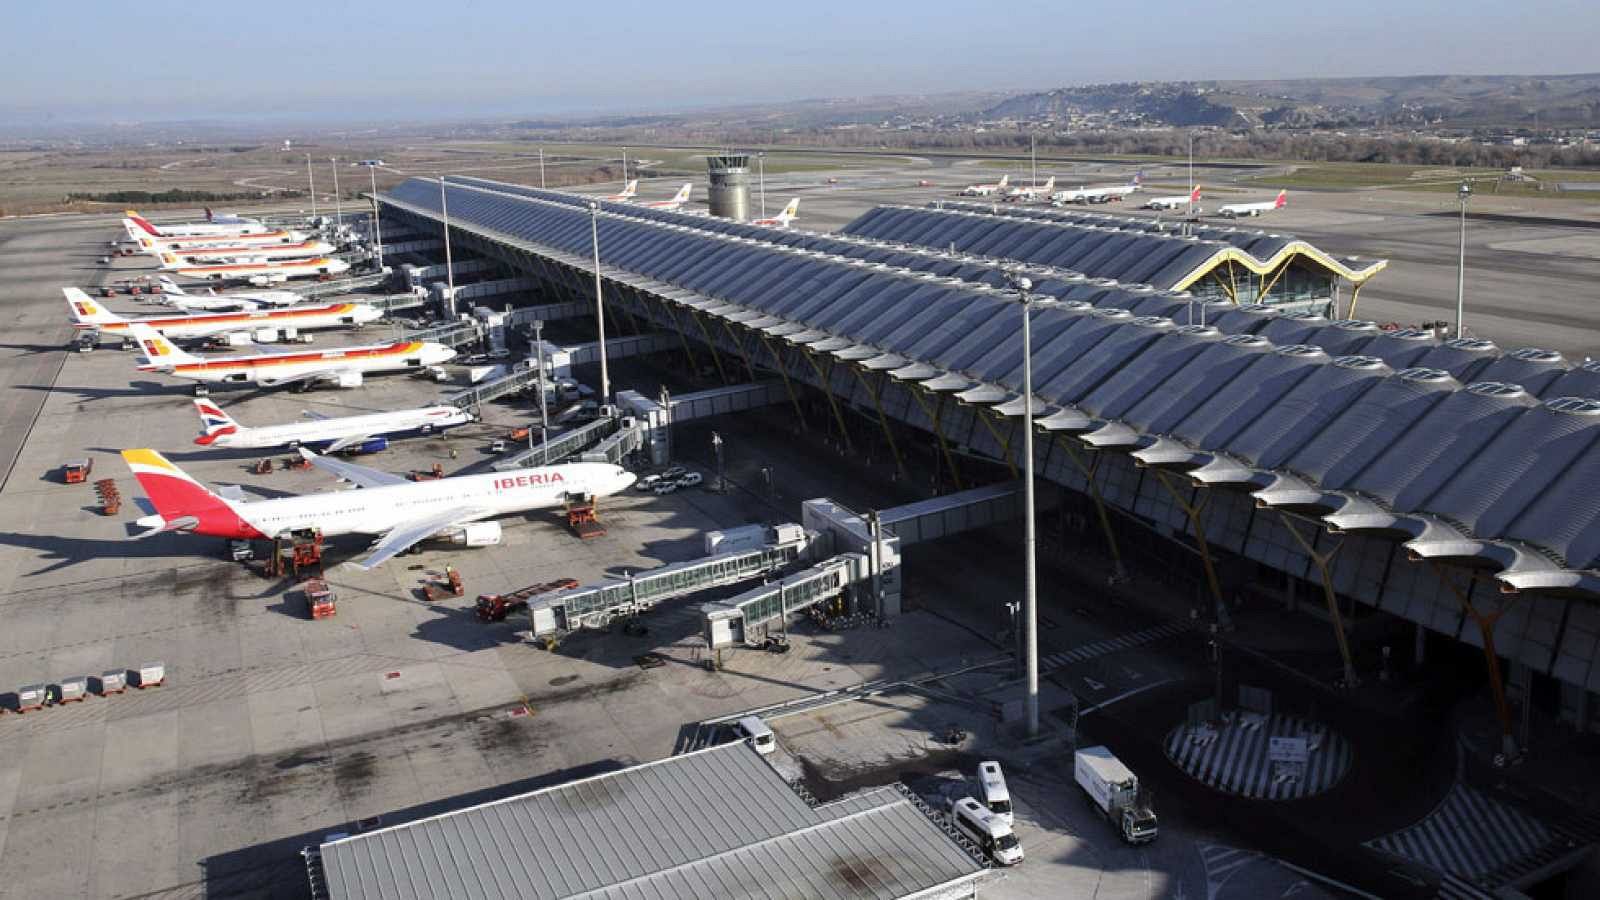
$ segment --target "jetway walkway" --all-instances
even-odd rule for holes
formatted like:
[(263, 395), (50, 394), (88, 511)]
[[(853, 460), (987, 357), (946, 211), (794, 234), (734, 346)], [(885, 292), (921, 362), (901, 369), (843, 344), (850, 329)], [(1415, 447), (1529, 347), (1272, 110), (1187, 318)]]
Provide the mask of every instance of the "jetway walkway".
[[(897, 536), (902, 549), (910, 545), (1021, 518), (1022, 514), (1022, 483), (1017, 480), (968, 490), (879, 511), (879, 519), (884, 532)], [(1054, 492), (1043, 492), (1052, 497)]]
[(811, 537), (797, 524), (774, 526), (765, 546), (718, 554), (634, 574), (624, 579), (615, 579), (545, 595), (529, 606), (530, 632), (534, 638), (554, 639), (579, 629), (602, 627), (616, 619), (641, 613), (664, 601), (761, 577), (802, 559), (811, 545)]
[(776, 581), (758, 586), (729, 599), (705, 604), (701, 609), (703, 635), (709, 647), (714, 650), (740, 644), (754, 644), (764, 637), (771, 626), (785, 621), (789, 615), (803, 611), (816, 604), (842, 596), (856, 586), (871, 583), (871, 572), (868, 556), (858, 553), (843, 553)]
[(494, 463), (493, 468), (498, 471), (506, 471), (532, 465), (558, 462), (612, 437), (619, 424), (617, 419), (601, 418), (563, 433), (540, 445), (521, 450)]
[(384, 255), (398, 255), (406, 253), (419, 253), (443, 249), (443, 241), (437, 237), (423, 237), (411, 240), (391, 241), (384, 241)]
[(387, 314), (404, 310), (424, 307), (429, 299), (425, 296), (413, 293), (397, 293), (376, 297), (368, 297), (355, 298), (353, 302), (358, 302), (373, 306)]
[(478, 323), (474, 321), (455, 321), (423, 329), (402, 331), (400, 340), (435, 342), (452, 347), (459, 347), (478, 341), (481, 337)]
[(379, 286), (388, 280), (391, 273), (386, 271), (360, 276), (299, 285), (289, 285), (283, 288), (298, 293), (306, 299), (310, 299), (350, 293)]

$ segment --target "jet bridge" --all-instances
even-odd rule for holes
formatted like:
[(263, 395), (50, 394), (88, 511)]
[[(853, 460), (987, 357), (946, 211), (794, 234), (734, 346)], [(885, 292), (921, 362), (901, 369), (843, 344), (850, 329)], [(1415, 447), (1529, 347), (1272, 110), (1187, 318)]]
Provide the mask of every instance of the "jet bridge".
[(308, 300), (316, 298), (346, 294), (379, 286), (386, 282), (390, 276), (390, 271), (386, 269), (377, 273), (355, 277), (338, 279), (301, 285), (288, 285), (281, 288), (293, 291)]
[(594, 421), (562, 433), (542, 444), (521, 450), (494, 463), (493, 468), (498, 471), (506, 471), (532, 465), (536, 460), (541, 464), (554, 463), (578, 453), (611, 437), (619, 424), (619, 420), (609, 417), (603, 417)]
[(822, 602), (843, 596), (857, 585), (865, 586), (872, 580), (868, 556), (858, 553), (845, 553), (825, 560), (802, 571), (756, 587), (729, 599), (708, 603), (701, 607), (703, 637), (711, 649), (716, 650), (738, 644), (757, 645), (773, 625), (783, 625), (789, 616)]
[(795, 523), (772, 527), (763, 545), (710, 556), (545, 595), (529, 605), (530, 633), (535, 638), (558, 639), (561, 635), (585, 628), (600, 628), (614, 620), (644, 612), (664, 601), (765, 576), (803, 559), (812, 546), (814, 536)]

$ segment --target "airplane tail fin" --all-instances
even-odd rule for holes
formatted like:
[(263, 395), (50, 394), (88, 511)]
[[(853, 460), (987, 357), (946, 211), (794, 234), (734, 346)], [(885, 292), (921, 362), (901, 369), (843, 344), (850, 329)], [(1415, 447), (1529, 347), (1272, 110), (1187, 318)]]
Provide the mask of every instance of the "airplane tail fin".
[(120, 453), (158, 514), (140, 519), (139, 524), (151, 527), (146, 535), (169, 531), (193, 531), (200, 523), (200, 518), (208, 513), (231, 512), (231, 507), (224, 499), (211, 491), (152, 449), (127, 449)]
[(1047, 180), (1040, 190), (1047, 194), (1053, 191), (1056, 181), (1056, 177), (1052, 175)]
[(172, 280), (170, 276), (163, 274), (158, 277), (158, 282), (161, 288), (162, 293), (169, 295), (185, 296), (186, 292), (182, 287)]
[(171, 270), (181, 268), (183, 265), (175, 254), (165, 251), (159, 251), (159, 257), (161, 264), (161, 268)]
[(193, 402), (201, 421), (203, 432), (194, 439), (194, 443), (201, 446), (209, 446), (221, 436), (239, 433), (246, 429), (240, 425), (215, 403), (205, 398), (195, 398)]
[(632, 197), (637, 193), (638, 179), (631, 179), (626, 182), (621, 195), (628, 198)]
[(1275, 209), (1280, 209), (1286, 207), (1286, 188), (1285, 190), (1281, 190), (1275, 199), (1273, 207)]
[(80, 289), (71, 287), (62, 289), (68, 303), (71, 314), (77, 327), (86, 328), (112, 324), (125, 323), (125, 319), (111, 312)]
[(214, 221), (214, 216), (212, 211), (209, 207), (205, 207), (204, 210), (207, 223)]
[(693, 183), (689, 181), (682, 186), (674, 197), (672, 203), (681, 204), (687, 202), (691, 196)]
[(1009, 173), (1002, 175), (997, 184), (998, 187), (1003, 188), (1007, 186), (1009, 182)]
[(794, 197), (788, 203), (780, 213), (778, 218), (783, 222), (786, 223), (794, 219), (797, 215), (800, 197)]
[(146, 325), (138, 322), (129, 322), (129, 334), (138, 341), (143, 360), (139, 368), (146, 371), (155, 370), (181, 364), (201, 363), (202, 359), (186, 352), (176, 346), (163, 335)]
[(162, 236), (160, 231), (145, 219), (138, 215), (136, 211), (130, 209), (125, 211), (126, 216), (143, 231), (152, 236), (158, 237)]
[(1193, 189), (1189, 198), (1191, 203), (1196, 203), (1200, 201), (1201, 197), (1201, 187), (1197, 184)]
[(1144, 175), (1143, 171), (1141, 170), (1135, 173), (1130, 182), (1132, 186), (1137, 187), (1141, 186)]

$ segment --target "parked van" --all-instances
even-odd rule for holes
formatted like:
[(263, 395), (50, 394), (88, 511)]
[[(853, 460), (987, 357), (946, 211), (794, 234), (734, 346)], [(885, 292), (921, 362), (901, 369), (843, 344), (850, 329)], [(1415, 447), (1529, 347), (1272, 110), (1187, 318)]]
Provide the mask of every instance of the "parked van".
[(972, 797), (963, 797), (952, 802), (950, 814), (953, 825), (965, 836), (976, 844), (998, 864), (1007, 866), (1019, 863), (1025, 858), (1023, 851), (1010, 826)]
[(1014, 825), (1014, 813), (1006, 782), (1000, 764), (996, 761), (979, 762), (978, 770), (979, 788), (979, 799), (984, 806), (997, 816), (1008, 826)]
[(748, 716), (740, 719), (735, 723), (734, 732), (741, 739), (749, 740), (756, 751), (762, 754), (772, 753), (776, 748), (775, 733), (757, 716)]

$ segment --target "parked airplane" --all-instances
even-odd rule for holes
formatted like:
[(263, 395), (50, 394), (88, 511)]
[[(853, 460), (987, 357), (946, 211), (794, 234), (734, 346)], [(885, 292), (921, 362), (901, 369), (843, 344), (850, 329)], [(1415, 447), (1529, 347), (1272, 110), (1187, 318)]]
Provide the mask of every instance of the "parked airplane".
[(77, 288), (63, 288), (76, 329), (97, 330), (107, 334), (132, 336), (133, 326), (142, 326), (174, 340), (196, 339), (234, 332), (253, 332), (261, 328), (312, 330), (345, 327), (359, 327), (382, 317), (382, 312), (369, 304), (341, 303), (257, 311), (199, 313), (177, 316), (157, 316), (129, 319), (115, 314)]
[(124, 218), (122, 223), (130, 241), (138, 242), (147, 238), (159, 248), (166, 249), (200, 246), (225, 242), (235, 245), (264, 246), (281, 243), (291, 243), (305, 240), (308, 236), (303, 232), (277, 229), (248, 233), (236, 233), (193, 235), (172, 235), (162, 233), (145, 220)]
[(195, 311), (214, 311), (255, 310), (264, 306), (273, 307), (289, 306), (304, 302), (306, 298), (301, 294), (287, 290), (275, 290), (233, 293), (224, 295), (217, 294), (209, 287), (206, 294), (189, 294), (166, 274), (157, 277), (161, 288), (161, 297), (170, 305), (179, 309)]
[(360, 386), (366, 374), (416, 370), (446, 362), (457, 354), (449, 347), (433, 342), (401, 341), (389, 344), (355, 346), (308, 352), (300, 351), (206, 358), (190, 354), (173, 345), (172, 341), (142, 323), (130, 323), (129, 332), (139, 343), (143, 355), (138, 371), (161, 373), (202, 382), (233, 384), (253, 384), (263, 387), (328, 383), (342, 388)]
[(667, 200), (650, 201), (640, 204), (644, 208), (663, 209), (673, 211), (678, 209), (689, 200), (692, 192), (692, 181), (684, 184), (674, 196)]
[(1009, 174), (1005, 174), (995, 183), (969, 185), (959, 193), (963, 196), (985, 196), (1002, 191), (1006, 188), (1009, 182)]
[(1006, 200), (1018, 202), (1030, 202), (1048, 196), (1052, 193), (1056, 180), (1055, 176), (1051, 176), (1044, 185), (1032, 186), (1018, 186), (1010, 188), (1005, 194)]
[(1186, 207), (1199, 202), (1201, 198), (1201, 188), (1197, 185), (1189, 195), (1173, 195), (1153, 197), (1140, 208), (1156, 210), (1168, 210)]
[(307, 412), (308, 421), (249, 428), (240, 424), (209, 399), (195, 398), (194, 402), (204, 432), (193, 440), (196, 445), (245, 449), (314, 447), (322, 452), (353, 450), (373, 452), (386, 448), (388, 439), (409, 435), (426, 436), (475, 421), (473, 414), (454, 406), (437, 405), (387, 412), (338, 417), (329, 417)]
[(231, 263), (185, 264), (169, 251), (161, 254), (162, 268), (185, 278), (216, 281), (239, 280), (255, 284), (281, 282), (291, 278), (342, 274), (350, 269), (350, 264), (340, 259), (323, 256), (303, 260), (279, 261), (241, 256)]
[(183, 223), (155, 226), (130, 209), (125, 211), (126, 216), (143, 230), (156, 237), (227, 237), (240, 235), (269, 233), (274, 230), (256, 220), (227, 216), (219, 220), (212, 217), (208, 211), (208, 221), (200, 223)]
[(755, 225), (785, 228), (797, 217), (798, 206), (800, 201), (800, 197), (794, 197), (776, 217), (764, 218), (752, 220), (751, 224)]
[(638, 179), (631, 179), (626, 182), (622, 191), (618, 193), (605, 196), (601, 199), (609, 201), (624, 202), (631, 200), (635, 196), (637, 189)]
[(605, 463), (578, 463), (413, 482), (389, 473), (300, 451), (312, 464), (360, 487), (354, 490), (247, 501), (240, 490), (212, 492), (152, 449), (129, 449), (121, 454), (157, 512), (135, 522), (146, 529), (138, 539), (171, 531), (235, 539), (269, 538), (300, 531), (316, 531), (325, 536), (360, 534), (379, 536), (366, 556), (349, 564), (367, 571), (430, 537), (441, 537), (463, 546), (488, 546), (501, 542), (501, 524), (483, 519), (557, 506), (573, 495), (609, 496), (625, 490), (637, 477), (618, 466)]
[(1058, 204), (1077, 203), (1091, 204), (1121, 201), (1125, 197), (1140, 190), (1143, 173), (1138, 171), (1128, 184), (1091, 187), (1082, 187), (1055, 192), (1050, 199)]
[(185, 245), (174, 248), (162, 248), (155, 240), (146, 236), (136, 239), (145, 253), (156, 256), (168, 254), (187, 262), (196, 262), (243, 256), (264, 259), (303, 259), (326, 255), (337, 250), (333, 245), (321, 240), (309, 239), (304, 241), (254, 245), (223, 242), (212, 244)]
[(1251, 203), (1230, 204), (1222, 206), (1217, 209), (1217, 215), (1229, 219), (1245, 216), (1258, 216), (1263, 213), (1280, 209), (1286, 206), (1286, 190), (1281, 190), (1274, 200)]

